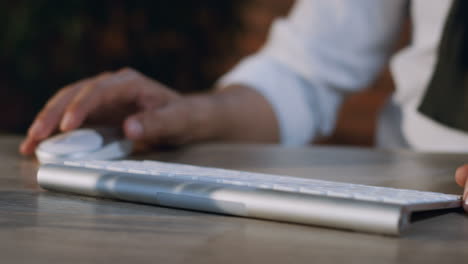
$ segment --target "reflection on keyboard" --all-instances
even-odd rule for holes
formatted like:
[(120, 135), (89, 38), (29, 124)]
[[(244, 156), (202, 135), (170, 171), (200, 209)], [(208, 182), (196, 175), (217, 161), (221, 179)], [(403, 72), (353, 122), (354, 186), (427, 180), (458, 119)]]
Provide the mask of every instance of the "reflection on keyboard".
[(273, 220), (393, 235), (398, 235), (410, 224), (411, 212), (461, 207), (461, 197), (456, 195), (353, 184), (267, 174), (221, 169), (152, 161), (67, 161), (63, 163), (43, 164), (38, 171), (38, 182), (45, 189), (118, 199), (179, 208), (247, 217)]
[(168, 177), (185, 180), (245, 186), (283, 191), (327, 196), (387, 203), (402, 204), (432, 203), (459, 200), (459, 196), (432, 192), (428, 192), (382, 187), (309, 179), (286, 176), (282, 176), (222, 169), (180, 164), (169, 163), (154, 161), (68, 161), (64, 162), (65, 165), (139, 174), (148, 174), (157, 177)]

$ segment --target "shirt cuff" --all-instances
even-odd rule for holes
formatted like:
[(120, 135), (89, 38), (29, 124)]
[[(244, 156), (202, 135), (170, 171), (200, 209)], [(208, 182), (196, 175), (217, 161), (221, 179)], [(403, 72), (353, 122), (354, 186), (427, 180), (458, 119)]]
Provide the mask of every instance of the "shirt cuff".
[(232, 70), (221, 78), (217, 84), (218, 90), (229, 85), (244, 85), (257, 91), (270, 103), (277, 118), (279, 124), (281, 145), (296, 146), (308, 144), (314, 139), (316, 135), (317, 119), (310, 107), (307, 95), (304, 90), (310, 86), (296, 74), (288, 70), (285, 66), (266, 56), (258, 54), (245, 59)]

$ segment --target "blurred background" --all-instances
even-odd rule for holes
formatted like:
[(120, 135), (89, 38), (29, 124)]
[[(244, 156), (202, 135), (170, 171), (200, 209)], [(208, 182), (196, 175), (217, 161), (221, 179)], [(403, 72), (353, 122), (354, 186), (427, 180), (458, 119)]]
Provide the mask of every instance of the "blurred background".
[[(1, 0), (0, 5), (0, 130), (4, 132), (24, 133), (35, 115), (49, 98), (62, 86), (85, 77), (91, 76), (103, 71), (116, 70), (125, 66), (131, 67), (183, 93), (208, 90), (218, 78), (245, 56), (254, 52), (263, 45), (271, 22), (277, 17), (286, 15), (294, 0), (209, 0), (187, 1), (178, 0), (164, 1), (122, 0)], [(341, 110), (338, 124), (333, 136), (320, 142), (324, 144), (372, 145), (376, 118), (382, 104), (394, 87), (386, 69), (374, 84), (361, 93), (349, 97)], [(403, 47), (409, 33), (405, 32), (399, 45)]]

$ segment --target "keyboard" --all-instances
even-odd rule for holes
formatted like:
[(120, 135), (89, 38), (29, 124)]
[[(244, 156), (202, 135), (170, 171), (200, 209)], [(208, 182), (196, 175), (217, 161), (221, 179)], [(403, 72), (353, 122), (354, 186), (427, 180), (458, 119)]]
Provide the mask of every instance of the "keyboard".
[(38, 183), (46, 189), (153, 204), (157, 205), (224, 214), (313, 225), (392, 235), (398, 235), (410, 225), (412, 212), (461, 207), (461, 196), (441, 193), (391, 188), (268, 174), (154, 161), (140, 161), (125, 160), (121, 161), (69, 161), (42, 165), (38, 172)]

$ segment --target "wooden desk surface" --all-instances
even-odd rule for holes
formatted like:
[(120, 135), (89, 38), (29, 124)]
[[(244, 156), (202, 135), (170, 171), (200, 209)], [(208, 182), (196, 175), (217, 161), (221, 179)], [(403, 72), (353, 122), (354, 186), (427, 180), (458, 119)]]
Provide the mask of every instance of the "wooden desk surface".
[[(37, 163), (30, 159), (23, 158), (16, 152), (20, 138), (13, 136), (0, 136), (0, 263), (141, 263), (343, 263), (466, 263), (468, 259), (468, 217), (460, 212), (452, 212), (415, 223), (403, 237), (397, 238), (335, 230), (316, 227), (216, 215), (137, 204), (43, 191), (38, 188), (35, 179)], [(136, 157), (238, 169), (377, 185), (456, 193), (462, 190), (454, 184), (453, 177), (454, 168), (468, 161), (468, 155), (446, 154), (420, 154), (409, 152), (393, 152), (351, 148), (310, 147), (306, 148), (281, 148), (276, 146), (254, 145), (199, 145), (175, 151)]]

